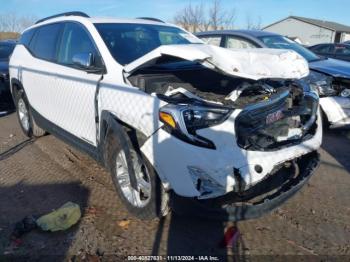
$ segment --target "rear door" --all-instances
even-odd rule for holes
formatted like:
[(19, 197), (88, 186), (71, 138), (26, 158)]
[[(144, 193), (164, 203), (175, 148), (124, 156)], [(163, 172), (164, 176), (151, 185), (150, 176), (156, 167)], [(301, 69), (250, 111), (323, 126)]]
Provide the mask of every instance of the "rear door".
[(52, 106), (51, 99), (52, 99), (51, 90), (55, 89), (55, 82), (57, 69), (55, 64), (58, 44), (63, 27), (63, 23), (55, 23), (42, 26), (35, 29), (30, 32), (35, 32), (33, 36), (29, 35), (31, 40), (28, 39), (29, 45), (27, 47), (29, 51), (24, 54), (28, 57), (23, 57), (22, 65), (18, 70), (18, 76), (23, 85), (31, 106), (32, 108), (47, 119), (51, 121), (55, 122), (54, 115), (55, 108)]

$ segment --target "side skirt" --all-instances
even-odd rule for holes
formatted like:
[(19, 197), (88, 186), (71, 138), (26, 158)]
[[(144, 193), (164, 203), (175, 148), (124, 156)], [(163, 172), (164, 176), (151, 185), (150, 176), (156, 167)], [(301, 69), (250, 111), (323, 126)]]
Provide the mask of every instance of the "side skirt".
[(52, 134), (66, 143), (74, 147), (78, 150), (89, 155), (90, 156), (100, 163), (102, 163), (102, 161), (100, 152), (97, 147), (94, 146), (88, 143), (63, 129), (45, 118), (39, 113), (34, 109), (31, 106), (31, 111), (34, 118), (37, 124), (42, 128)]

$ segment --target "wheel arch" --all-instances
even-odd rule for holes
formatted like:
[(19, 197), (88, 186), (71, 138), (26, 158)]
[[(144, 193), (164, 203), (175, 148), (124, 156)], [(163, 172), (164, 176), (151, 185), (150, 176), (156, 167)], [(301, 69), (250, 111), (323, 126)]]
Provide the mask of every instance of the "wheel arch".
[(15, 94), (21, 90), (25, 91), (24, 90), (24, 88), (22, 84), (19, 80), (15, 78), (11, 78), (11, 82), (10, 89), (12, 96), (13, 100), (16, 101), (15, 98), (16, 100)]
[(99, 139), (99, 147), (103, 162), (106, 167), (106, 161), (109, 157), (105, 155), (105, 149), (108, 142), (108, 136), (112, 134), (117, 135), (118, 139), (123, 140), (129, 138), (135, 150), (139, 152), (141, 147), (146, 141), (148, 138), (144, 133), (131, 126), (119, 119), (116, 115), (111, 112), (103, 110), (101, 114), (100, 126)]
[[(133, 148), (138, 152), (140, 152), (141, 145), (147, 140), (147, 137), (141, 132), (137, 130), (131, 126), (122, 121), (116, 116), (112, 112), (106, 111), (102, 111), (101, 115), (100, 126), (100, 131), (99, 150), (102, 162), (107, 169), (109, 168), (110, 154), (109, 156), (108, 144), (111, 134), (120, 141), (124, 145), (127, 152), (127, 154), (129, 150), (128, 145), (129, 145), (128, 140), (130, 141)], [(133, 170), (130, 170), (132, 184), (136, 187), (136, 180), (135, 175)]]

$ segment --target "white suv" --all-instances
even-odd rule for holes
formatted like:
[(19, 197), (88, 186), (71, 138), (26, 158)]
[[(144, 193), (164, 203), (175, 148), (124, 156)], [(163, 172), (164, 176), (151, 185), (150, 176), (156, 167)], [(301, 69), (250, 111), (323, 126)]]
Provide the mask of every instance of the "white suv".
[(307, 62), (294, 51), (268, 49), (230, 50), (205, 44), (193, 35), (176, 26), (167, 24), (159, 20), (148, 18), (127, 20), (121, 19), (91, 18), (81, 12), (70, 12), (43, 19), (23, 32), (10, 60), (11, 91), (17, 107), (19, 122), (26, 135), (38, 137), (48, 132), (87, 153), (106, 167), (111, 173), (118, 194), (130, 212), (142, 218), (152, 218), (166, 214), (170, 207), (179, 212), (196, 214), (217, 219), (239, 220), (257, 217), (279, 205), (301, 188), (311, 175), (320, 160), (317, 151), (321, 144), (322, 132), (318, 108), (318, 95), (300, 80), (309, 73)]

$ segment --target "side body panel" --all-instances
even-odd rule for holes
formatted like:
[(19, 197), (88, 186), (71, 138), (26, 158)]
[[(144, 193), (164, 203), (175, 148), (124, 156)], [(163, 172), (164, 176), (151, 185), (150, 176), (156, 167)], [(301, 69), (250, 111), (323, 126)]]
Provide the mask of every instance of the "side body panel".
[(97, 83), (100, 77), (99, 75), (89, 74), (83, 71), (71, 68), (50, 62), (33, 57), (24, 46), (20, 45), (16, 47), (16, 51), (12, 58), (12, 63), (21, 65), (16, 68), (11, 67), (11, 75), (16, 75), (15, 70), (17, 70), (17, 78), (22, 84), (32, 107), (45, 118), (53, 123), (93, 145), (96, 145), (96, 125), (94, 116), (95, 114), (94, 100)]

